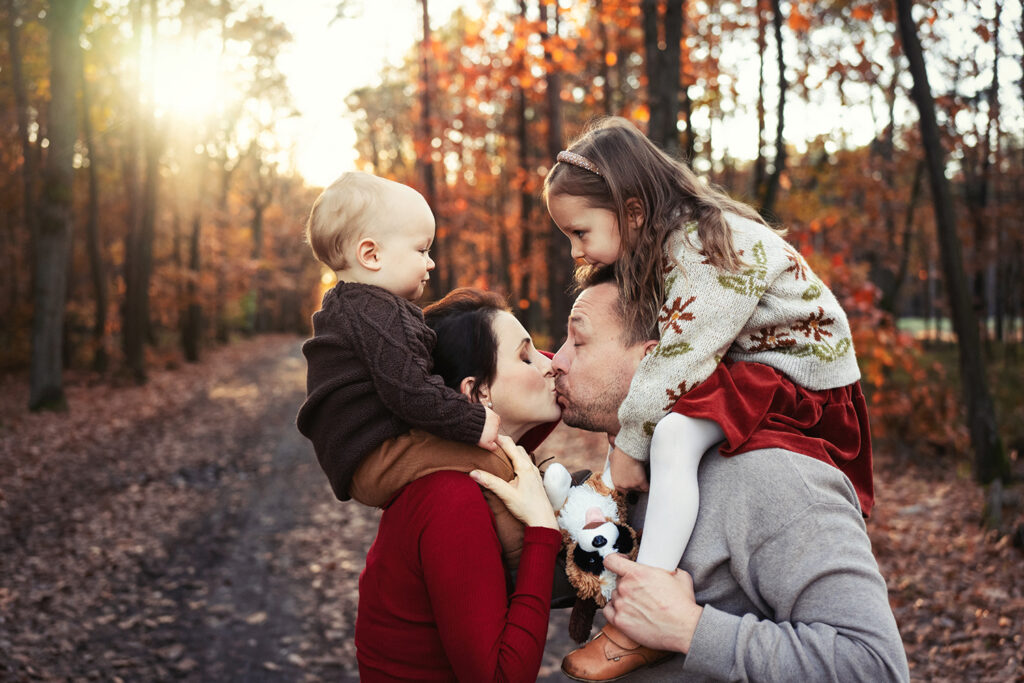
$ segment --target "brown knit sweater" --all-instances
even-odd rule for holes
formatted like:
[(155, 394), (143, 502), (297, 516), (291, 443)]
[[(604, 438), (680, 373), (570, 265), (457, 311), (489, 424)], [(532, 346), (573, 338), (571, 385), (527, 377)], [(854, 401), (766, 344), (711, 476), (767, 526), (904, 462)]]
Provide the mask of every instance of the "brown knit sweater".
[(442, 378), (431, 374), (431, 353), (437, 337), (424, 322), (420, 308), (378, 286), (341, 282), (325, 294), (320, 311), (313, 315), (314, 336), (302, 346), (307, 362), (307, 397), (298, 414), (297, 425), (301, 433), (312, 441), (319, 461), (338, 499), (348, 501), (352, 475), (365, 457), (388, 440), (417, 427), (447, 440), (473, 444), (479, 441), (486, 420), (483, 405), (470, 403), (463, 395), (444, 385)]

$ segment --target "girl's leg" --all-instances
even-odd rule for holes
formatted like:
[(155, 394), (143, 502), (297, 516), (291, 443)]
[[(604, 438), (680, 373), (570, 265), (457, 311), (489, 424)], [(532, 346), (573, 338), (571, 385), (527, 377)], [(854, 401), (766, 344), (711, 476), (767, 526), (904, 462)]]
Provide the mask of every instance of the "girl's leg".
[(656, 426), (650, 448), (650, 485), (648, 503), (638, 558), (639, 563), (672, 571), (677, 567), (695, 526), (699, 504), (697, 472), (700, 461), (707, 449), (724, 438), (723, 432), (717, 423), (710, 420), (688, 417), (678, 413), (669, 413)]

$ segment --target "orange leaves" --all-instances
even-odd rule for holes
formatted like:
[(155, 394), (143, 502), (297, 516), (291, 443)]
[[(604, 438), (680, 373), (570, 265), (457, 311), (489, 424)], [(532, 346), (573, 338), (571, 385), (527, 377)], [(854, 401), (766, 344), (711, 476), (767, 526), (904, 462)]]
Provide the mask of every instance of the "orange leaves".
[(618, 61), (618, 57), (616, 53), (612, 51), (605, 52), (605, 64), (610, 67), (615, 66)]
[(633, 120), (644, 123), (650, 122), (650, 111), (648, 106), (642, 104), (634, 107), (631, 111), (629, 115)]
[(791, 8), (787, 23), (789, 28), (796, 33), (802, 33), (807, 31), (811, 28), (811, 23), (809, 18), (801, 12), (798, 6), (794, 5)]
[(864, 5), (855, 6), (851, 11), (851, 18), (860, 21), (870, 21), (874, 15), (874, 11), (870, 6)]

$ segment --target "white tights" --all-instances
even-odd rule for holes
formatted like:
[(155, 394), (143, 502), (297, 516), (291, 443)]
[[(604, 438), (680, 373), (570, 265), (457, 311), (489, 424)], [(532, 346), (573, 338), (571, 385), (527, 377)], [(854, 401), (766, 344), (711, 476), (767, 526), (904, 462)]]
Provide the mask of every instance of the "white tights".
[(677, 567), (695, 526), (699, 504), (697, 469), (706, 450), (724, 438), (724, 433), (715, 421), (689, 417), (676, 413), (669, 413), (656, 426), (650, 448), (650, 479), (648, 504), (637, 562), (671, 571)]

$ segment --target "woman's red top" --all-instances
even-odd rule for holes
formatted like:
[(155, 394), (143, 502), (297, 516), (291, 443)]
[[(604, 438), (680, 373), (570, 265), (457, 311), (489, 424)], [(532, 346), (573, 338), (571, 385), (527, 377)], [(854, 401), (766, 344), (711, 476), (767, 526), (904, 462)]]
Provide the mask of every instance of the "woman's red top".
[(561, 534), (554, 529), (527, 527), (514, 593), (508, 596), (500, 548), (488, 506), (478, 486), (466, 474), (444, 470), (421, 478), (405, 486), (386, 507), (359, 583), (359, 600), (355, 637), (361, 681), (536, 681), (545, 644), (555, 557), (561, 545)]

